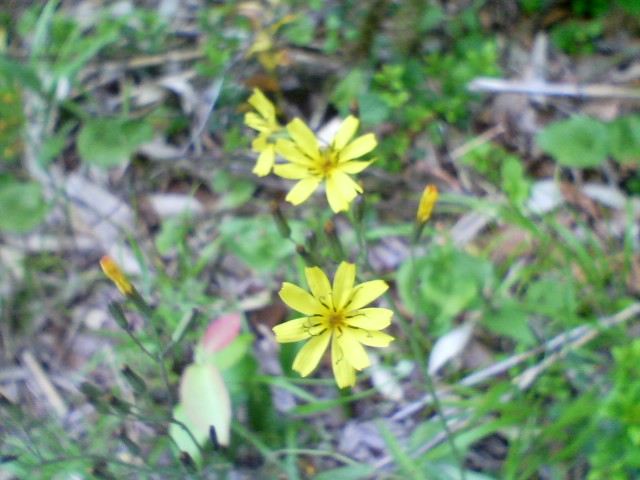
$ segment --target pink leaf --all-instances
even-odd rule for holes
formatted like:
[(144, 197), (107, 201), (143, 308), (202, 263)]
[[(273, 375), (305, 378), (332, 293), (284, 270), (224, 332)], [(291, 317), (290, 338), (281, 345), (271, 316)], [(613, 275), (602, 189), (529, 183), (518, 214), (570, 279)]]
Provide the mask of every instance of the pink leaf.
[(209, 324), (202, 339), (202, 346), (206, 352), (212, 354), (221, 350), (234, 340), (241, 330), (241, 322), (242, 318), (241, 314), (236, 312), (220, 316)]

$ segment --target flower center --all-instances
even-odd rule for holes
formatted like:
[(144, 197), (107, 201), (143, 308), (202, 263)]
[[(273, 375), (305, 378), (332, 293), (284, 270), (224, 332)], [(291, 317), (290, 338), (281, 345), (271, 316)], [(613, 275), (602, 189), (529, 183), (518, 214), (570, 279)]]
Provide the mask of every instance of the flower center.
[(324, 177), (329, 177), (336, 165), (337, 161), (336, 157), (329, 147), (321, 151), (321, 158), (317, 165), (320, 174)]
[(326, 318), (329, 325), (329, 328), (333, 330), (334, 329), (338, 327), (344, 326), (344, 319), (342, 314), (336, 313), (330, 313), (329, 315), (328, 313)]

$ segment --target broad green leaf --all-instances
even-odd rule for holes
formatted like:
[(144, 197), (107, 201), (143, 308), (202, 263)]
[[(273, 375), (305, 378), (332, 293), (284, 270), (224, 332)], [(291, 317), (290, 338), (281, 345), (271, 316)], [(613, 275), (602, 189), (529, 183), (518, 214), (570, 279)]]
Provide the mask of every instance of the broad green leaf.
[(451, 329), (451, 320), (462, 311), (481, 307), (483, 303), (482, 292), (491, 288), (494, 278), (492, 265), (487, 260), (476, 258), (449, 245), (431, 247), (426, 256), (407, 260), (400, 266), (397, 278), (400, 298), (408, 310), (430, 318), (429, 333), (439, 337)]
[(640, 160), (640, 115), (630, 115), (616, 120), (609, 125), (609, 150), (611, 155), (618, 161), (622, 163), (637, 162)]
[(38, 183), (32, 182), (21, 182), (9, 177), (0, 177), (0, 230), (4, 230), (19, 233), (30, 231), (42, 221), (46, 214), (49, 208), (44, 201), (41, 187)]
[(352, 101), (361, 93), (365, 82), (365, 75), (363, 69), (356, 68), (349, 71), (349, 73), (341, 79), (335, 87), (331, 97), (332, 103), (336, 106), (344, 117), (348, 114)]
[(193, 364), (187, 367), (183, 373), (180, 385), (180, 402), (189, 421), (200, 436), (208, 436), (210, 427), (214, 426), (218, 442), (225, 447), (230, 443), (231, 405), (229, 394), (222, 377), (216, 366), (211, 363), (206, 364)]
[(138, 146), (151, 138), (153, 134), (153, 128), (144, 122), (123, 120), (119, 118), (100, 118), (86, 121), (78, 134), (77, 143), (78, 151), (83, 161), (102, 167), (111, 167), (126, 164)]
[(539, 146), (547, 153), (555, 158), (559, 164), (570, 167), (586, 168), (599, 166), (605, 161), (608, 151), (607, 139), (609, 134), (607, 128), (603, 123), (585, 116), (576, 116), (568, 119), (550, 124), (536, 136), (536, 140)]
[(529, 326), (527, 316), (520, 303), (515, 300), (505, 300), (496, 311), (490, 311), (485, 313), (483, 317), (483, 325), (488, 329), (495, 333), (508, 337), (518, 342), (519, 344), (527, 346), (535, 344), (536, 340)]
[[(294, 252), (293, 244), (282, 239), (273, 220), (269, 217), (256, 216), (249, 218), (229, 218), (220, 225), (220, 234), (224, 241), (226, 247), (235, 254), (247, 265), (256, 270), (267, 271), (272, 271), (280, 266), (284, 260)], [(301, 227), (300, 223), (289, 221), (295, 239), (300, 236)]]

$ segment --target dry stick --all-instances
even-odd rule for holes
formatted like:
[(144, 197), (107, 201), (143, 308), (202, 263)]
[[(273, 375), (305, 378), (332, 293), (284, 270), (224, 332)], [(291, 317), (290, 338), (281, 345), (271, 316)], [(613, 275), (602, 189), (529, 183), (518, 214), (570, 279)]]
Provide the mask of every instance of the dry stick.
[[(564, 355), (569, 347), (574, 348), (580, 347), (598, 336), (601, 330), (607, 329), (625, 322), (634, 316), (640, 313), (640, 303), (636, 303), (611, 316), (600, 319), (595, 327), (584, 325), (575, 328), (567, 332), (560, 334), (543, 344), (523, 353), (515, 355), (477, 371), (465, 377), (458, 384), (467, 387), (476, 385), (501, 374), (505, 373), (510, 369), (544, 352), (555, 354), (565, 348)], [(403, 408), (391, 417), (394, 421), (399, 421), (411, 415), (433, 401), (431, 395), (425, 395), (423, 398)], [(514, 380), (518, 382), (523, 382), (523, 386), (528, 386), (524, 380), (532, 369), (540, 369), (539, 365), (527, 370)], [(543, 363), (546, 367), (547, 358)], [(452, 389), (444, 388), (445, 392)]]
[[(492, 365), (463, 378), (458, 384), (462, 386), (472, 386), (500, 374), (534, 356), (546, 351), (552, 354), (538, 364), (529, 368), (513, 379), (513, 383), (521, 390), (527, 389), (543, 371), (565, 355), (571, 350), (581, 347), (598, 336), (604, 330), (619, 325), (640, 314), (640, 302), (631, 305), (612, 316), (601, 318), (595, 327), (583, 325), (555, 337), (544, 344), (528, 351)], [(391, 417), (395, 421), (401, 420), (434, 400), (431, 395), (426, 395), (423, 399), (406, 407)], [(447, 436), (443, 431), (435, 436), (412, 453), (413, 458), (423, 454), (447, 440)], [(448, 429), (452, 432), (457, 432), (465, 428), (470, 423), (471, 415), (466, 418), (453, 418), (447, 422)], [(392, 456), (385, 456), (375, 464), (377, 470), (393, 462)], [(500, 398), (501, 402), (509, 401), (512, 397), (508, 394)], [(444, 392), (449, 392), (451, 388), (444, 388)]]
[(30, 351), (24, 351), (21, 356), (21, 359), (25, 366), (33, 376), (37, 385), (42, 392), (44, 394), (50, 405), (59, 418), (64, 418), (68, 411), (67, 406), (55, 387), (51, 382), (45, 372)]
[(536, 95), (561, 96), (600, 98), (616, 98), (623, 99), (640, 100), (640, 89), (636, 88), (629, 88), (612, 85), (605, 85), (587, 84), (583, 85), (575, 84), (548, 83), (540, 80), (527, 81), (508, 80), (504, 79), (479, 77), (469, 83), (468, 88), (471, 92), (483, 92), (510, 93)]

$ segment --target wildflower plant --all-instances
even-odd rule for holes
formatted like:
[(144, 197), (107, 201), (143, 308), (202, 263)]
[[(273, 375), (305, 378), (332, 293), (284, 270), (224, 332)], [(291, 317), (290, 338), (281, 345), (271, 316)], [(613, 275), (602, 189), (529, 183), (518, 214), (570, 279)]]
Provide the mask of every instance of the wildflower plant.
[[(315, 134), (301, 119), (296, 118), (286, 125), (286, 132), (290, 138), (276, 138), (281, 128), (275, 117), (275, 106), (256, 88), (248, 101), (259, 113), (250, 112), (245, 115), (246, 125), (261, 133), (252, 143), (253, 150), (261, 153), (253, 171), (259, 176), (265, 176), (273, 169), (274, 173), (283, 178), (298, 181), (285, 198), (294, 205), (299, 205), (304, 202), (324, 183), (329, 206), (336, 213), (348, 210), (350, 204), (364, 189), (350, 177), (367, 168), (374, 160), (357, 160), (373, 151), (377, 144), (377, 140), (373, 132), (354, 138), (360, 123), (359, 119), (351, 115), (344, 120), (330, 144), (323, 147)], [(283, 159), (283, 163), (275, 163), (276, 154)]]
[(355, 285), (356, 266), (343, 261), (338, 268), (332, 285), (324, 272), (318, 267), (305, 268), (305, 273), (310, 293), (298, 286), (285, 281), (279, 293), (281, 298), (287, 305), (305, 316), (279, 325), (273, 328), (277, 341), (283, 343), (308, 340), (297, 355), (292, 368), (303, 376), (307, 376), (315, 370), (330, 343), (333, 371), (338, 387), (343, 388), (355, 385), (356, 375), (354, 373), (370, 366), (370, 359), (363, 345), (375, 347), (387, 347), (394, 338), (380, 331), (390, 325), (393, 312), (387, 308), (364, 307), (379, 297), (389, 288), (383, 280), (375, 280)]

